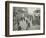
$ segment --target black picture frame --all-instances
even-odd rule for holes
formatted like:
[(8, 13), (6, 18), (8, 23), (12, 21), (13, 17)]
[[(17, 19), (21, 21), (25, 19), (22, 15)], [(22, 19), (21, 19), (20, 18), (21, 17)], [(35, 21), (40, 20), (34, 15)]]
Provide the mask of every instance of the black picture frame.
[[(31, 2), (25, 2), (13, 1), (5, 1), (5, 36), (8, 37), (19, 36), (27, 36), (32, 35), (30, 36), (35, 35), (44, 35), (45, 33), (45, 3), (41, 3)], [(9, 35), (9, 4), (11, 3), (15, 4), (14, 3), (26, 4), (30, 4), (39, 5), (43, 5), (43, 26), (44, 24), (43, 29), (43, 33), (39, 33), (33, 34), (28, 34), (16, 35)]]

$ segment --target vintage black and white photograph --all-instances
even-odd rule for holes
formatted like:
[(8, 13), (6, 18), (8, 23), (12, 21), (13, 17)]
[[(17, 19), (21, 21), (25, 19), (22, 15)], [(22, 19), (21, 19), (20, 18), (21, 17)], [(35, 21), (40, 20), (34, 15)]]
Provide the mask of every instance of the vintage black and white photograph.
[(31, 7), (13, 7), (13, 31), (26, 30), (40, 30), (40, 8), (33, 7), (35, 8)]
[(8, 36), (20, 36), (33, 35), (41, 35), (45, 34), (45, 28), (44, 30), (45, 26), (45, 15), (44, 17), (45, 13), (45, 4), (43, 3), (38, 3), (24, 2), (16, 2), (12, 1), (14, 2), (9, 1), (5, 3), (6, 5), (6, 11), (5, 9), (6, 13), (5, 11), (6, 18), (5, 16), (6, 21), (5, 19), (6, 23), (5, 21), (6, 25), (5, 23), (5, 31), (6, 31), (5, 35)]

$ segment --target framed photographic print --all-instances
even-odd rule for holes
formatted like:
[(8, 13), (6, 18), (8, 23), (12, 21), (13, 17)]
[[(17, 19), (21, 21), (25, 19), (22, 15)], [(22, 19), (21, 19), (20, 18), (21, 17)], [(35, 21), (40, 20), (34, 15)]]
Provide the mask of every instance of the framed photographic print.
[(34, 35), (44, 35), (45, 33), (45, 4), (44, 3), (40, 3), (30, 2), (24, 2), (10, 1), (6, 1), (5, 4), (5, 36), (9, 37), (16, 36), (21, 36)]

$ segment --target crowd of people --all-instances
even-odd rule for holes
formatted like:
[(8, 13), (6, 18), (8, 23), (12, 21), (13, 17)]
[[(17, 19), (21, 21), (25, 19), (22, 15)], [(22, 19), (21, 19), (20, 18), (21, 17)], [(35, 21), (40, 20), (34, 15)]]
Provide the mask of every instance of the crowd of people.
[[(26, 12), (27, 10), (26, 11), (25, 10), (20, 10), (16, 12), (16, 11), (13, 12), (16, 14), (14, 16), (13, 18), (14, 21), (13, 22), (14, 24), (13, 24), (14, 26), (13, 26), (14, 27), (13, 30), (30, 30), (32, 28), (33, 25), (33, 29), (35, 25), (40, 25), (40, 10), (38, 10), (37, 9), (33, 11), (33, 15), (31, 15)], [(25, 12), (23, 13), (23, 11), (25, 11)], [(21, 8), (22, 9), (22, 8)], [(14, 10), (15, 10), (15, 9)], [(18, 10), (18, 9), (17, 9)], [(21, 12), (22, 12), (22, 13)]]

